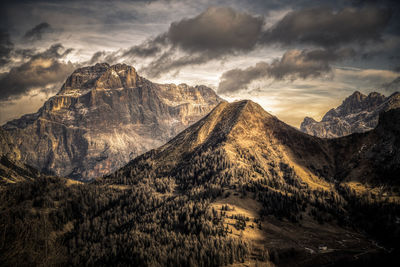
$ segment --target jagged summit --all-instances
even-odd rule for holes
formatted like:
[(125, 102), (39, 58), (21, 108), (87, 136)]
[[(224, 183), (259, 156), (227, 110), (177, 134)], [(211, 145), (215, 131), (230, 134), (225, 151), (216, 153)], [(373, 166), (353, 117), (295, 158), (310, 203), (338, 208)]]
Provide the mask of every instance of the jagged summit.
[(167, 84), (157, 84), (139, 76), (134, 67), (123, 64), (110, 65), (106, 63), (100, 63), (93, 66), (85, 67), (76, 70), (67, 78), (59, 93), (48, 100), (37, 113), (24, 115), (19, 119), (8, 122), (2, 128), (9, 133), (12, 143), (17, 144), (21, 151), (22, 161), (44, 172), (69, 177), (86, 179), (101, 176), (122, 166), (130, 160), (140, 154), (163, 144), (173, 137), (178, 133), (204, 116), (222, 100), (212, 89), (205, 86), (195, 86)]
[(375, 92), (365, 95), (357, 91), (344, 100), (341, 105), (328, 111), (319, 123), (312, 118), (306, 117), (302, 123), (300, 128), (303, 132), (320, 137), (331, 138), (348, 135), (352, 133), (369, 131), (377, 125), (380, 112), (389, 110), (395, 108), (400, 107), (400, 93), (395, 93), (387, 97), (379, 93)]
[(124, 64), (116, 64), (111, 66), (106, 63), (99, 63), (93, 66), (80, 68), (75, 71), (69, 76), (58, 94), (58, 95), (69, 94), (78, 94), (88, 89), (108, 89), (131, 88), (136, 87), (136, 83), (139, 77), (134, 67)]
[(372, 92), (367, 96), (357, 91), (344, 100), (342, 104), (336, 109), (337, 113), (341, 116), (362, 111), (370, 111), (375, 109), (385, 101), (386, 97), (381, 94), (376, 92)]
[(322, 121), (328, 121), (335, 117), (341, 117), (346, 116), (350, 114), (353, 114), (364, 111), (368, 112), (374, 110), (386, 100), (385, 96), (379, 93), (375, 92), (371, 92), (368, 96), (363, 94), (357, 91), (345, 99), (339, 107), (330, 110), (322, 119)]

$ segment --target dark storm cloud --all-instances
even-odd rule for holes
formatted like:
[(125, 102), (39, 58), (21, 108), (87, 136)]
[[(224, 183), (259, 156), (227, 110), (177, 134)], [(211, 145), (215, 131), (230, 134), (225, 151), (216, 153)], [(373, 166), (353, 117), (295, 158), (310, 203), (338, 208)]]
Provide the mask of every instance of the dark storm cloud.
[(358, 9), (354, 8), (345, 8), (337, 12), (330, 8), (323, 7), (292, 11), (265, 33), (264, 42), (269, 43), (279, 43), (284, 45), (301, 44), (309, 44), (324, 47), (330, 47), (353, 43), (363, 44), (372, 40), (377, 41), (381, 40), (382, 31), (384, 30), (391, 18), (391, 13), (389, 9), (385, 8), (377, 8), (369, 6)]
[(309, 51), (289, 50), (283, 55), (281, 59), (274, 60), (269, 66), (268, 75), (273, 78), (278, 79), (282, 79), (285, 77), (301, 78), (304, 79), (310, 77), (317, 77), (326, 72), (330, 71), (330, 67), (329, 62), (334, 58), (338, 56), (332, 55), (330, 51), (325, 53), (323, 50)]
[[(240, 12), (228, 7), (211, 7), (197, 16), (192, 18), (187, 18), (171, 24), (167, 32), (161, 34), (155, 38), (147, 41), (124, 52), (123, 56), (128, 57), (157, 57), (144, 69), (151, 77), (157, 77), (162, 73), (177, 69), (189, 65), (201, 64), (213, 59), (220, 58), (227, 55), (240, 52), (251, 51), (255, 46), (262, 31), (263, 18)], [(179, 51), (186, 54), (179, 57)]]
[(127, 53), (132, 52), (134, 55), (141, 56), (153, 55), (160, 51), (161, 47), (169, 44), (176, 48), (180, 48), (185, 51), (192, 52), (219, 51), (217, 52), (228, 53), (232, 51), (251, 50), (256, 44), (262, 30), (263, 19), (246, 13), (239, 12), (229, 7), (211, 7), (194, 18), (187, 18), (171, 24), (167, 32), (160, 35), (155, 38), (140, 45), (132, 47)]
[(242, 89), (246, 89), (249, 84), (253, 81), (269, 75), (269, 64), (265, 62), (258, 62), (255, 66), (249, 67), (245, 69), (233, 69), (223, 73), (221, 77), (220, 82), (218, 88), (218, 93), (230, 93), (238, 91)]
[[(329, 56), (338, 57), (337, 51), (353, 45), (363, 45), (369, 42), (380, 41), (384, 30), (390, 20), (391, 14), (388, 9), (369, 6), (359, 8), (344, 8), (338, 11), (328, 7), (311, 8), (289, 12), (269, 29), (263, 30), (264, 18), (237, 11), (228, 7), (212, 7), (195, 17), (185, 19), (172, 23), (166, 32), (126, 51), (123, 56), (132, 58), (139, 57), (149, 57), (155, 59), (144, 69), (150, 77), (156, 77), (164, 73), (190, 65), (202, 64), (214, 59), (220, 59), (227, 56), (251, 51), (258, 47), (276, 43), (285, 46), (308, 45), (323, 48), (307, 55), (308, 57)], [(348, 56), (354, 56), (357, 52), (353, 48)]]
[(311, 77), (317, 77), (331, 70), (331, 63), (346, 59), (351, 59), (363, 54), (361, 47), (369, 42), (378, 42), (382, 40), (382, 34), (388, 24), (392, 13), (386, 8), (380, 8), (369, 6), (359, 8), (345, 8), (337, 12), (330, 8), (324, 7), (299, 10), (290, 12), (264, 33), (260, 43), (266, 44), (277, 43), (284, 46), (309, 45), (318, 48), (302, 50), (289, 50), (279, 59), (273, 61), (269, 64), (265, 62), (260, 62), (254, 66), (244, 69), (233, 69), (222, 74), (218, 92), (223, 93), (233, 92), (247, 88), (252, 81), (263, 78), (271, 78), (277, 80), (286, 78), (293, 79), (305, 79)]
[(180, 47), (184, 50), (192, 52), (207, 51), (220, 51), (225, 53), (234, 50), (249, 50), (253, 48), (257, 41), (262, 29), (263, 21), (262, 17), (256, 17), (246, 13), (242, 13), (228, 7), (212, 7), (194, 18), (181, 20), (181, 21), (172, 23), (167, 34), (167, 38), (172, 44)]
[(13, 44), (10, 39), (9, 33), (1, 29), (0, 30), (0, 66), (2, 66), (10, 61), (10, 56), (11, 52), (13, 49)]
[(281, 80), (285, 78), (294, 79), (305, 79), (311, 77), (317, 77), (331, 70), (330, 63), (350, 56), (355, 52), (350, 49), (341, 49), (337, 51), (319, 49), (315, 50), (306, 50), (302, 51), (298, 50), (289, 50), (279, 59), (275, 59), (272, 63), (262, 62), (257, 63), (256, 65), (245, 69), (232, 69), (222, 74), (220, 83), (218, 87), (218, 93), (231, 93), (247, 88), (250, 83), (261, 78), (271, 78), (277, 80)]
[(52, 30), (51, 25), (46, 22), (44, 22), (37, 25), (33, 28), (27, 31), (24, 36), (23, 38), (26, 40), (34, 41), (41, 40), (44, 34), (51, 32), (52, 32)]
[(48, 49), (42, 52), (34, 54), (27, 62), (22, 64), (19, 66), (11, 68), (9, 72), (3, 74), (0, 78), (0, 100), (3, 101), (9, 99), (16, 98), (29, 92), (31, 88), (38, 87), (44, 87), (51, 84), (63, 81), (66, 77), (69, 74), (74, 70), (75, 66), (71, 63), (65, 63), (60, 60), (70, 53), (71, 49), (64, 50), (63, 46), (60, 44), (55, 44)]

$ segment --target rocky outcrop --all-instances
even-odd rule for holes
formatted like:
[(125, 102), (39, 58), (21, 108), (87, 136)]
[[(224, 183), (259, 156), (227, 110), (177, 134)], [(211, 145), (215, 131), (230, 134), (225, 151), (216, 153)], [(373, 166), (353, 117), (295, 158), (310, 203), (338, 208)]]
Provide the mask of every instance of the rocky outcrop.
[(171, 84), (165, 85), (153, 83), (138, 75), (134, 68), (124, 64), (110, 65), (104, 63), (78, 69), (68, 77), (58, 94), (49, 99), (37, 113), (23, 116), (19, 119), (8, 122), (2, 128), (8, 135), (8, 142), (19, 148), (21, 161), (34, 167), (43, 172), (63, 176), (82, 179), (88, 179), (106, 174), (120, 167), (138, 155), (151, 149), (160, 146), (181, 131), (201, 118), (213, 109), (222, 99), (218, 97), (212, 89), (202, 86), (175, 85)]
[(395, 93), (388, 97), (378, 93), (374, 92), (371, 93), (367, 96), (357, 91), (343, 101), (343, 103), (338, 107), (327, 112), (320, 122), (318, 122), (311, 118), (306, 117), (302, 123), (300, 129), (304, 132), (315, 136), (327, 138), (332, 138), (344, 136), (354, 133), (359, 133), (368, 131), (376, 127), (380, 113), (389, 110), (400, 107), (400, 93)]

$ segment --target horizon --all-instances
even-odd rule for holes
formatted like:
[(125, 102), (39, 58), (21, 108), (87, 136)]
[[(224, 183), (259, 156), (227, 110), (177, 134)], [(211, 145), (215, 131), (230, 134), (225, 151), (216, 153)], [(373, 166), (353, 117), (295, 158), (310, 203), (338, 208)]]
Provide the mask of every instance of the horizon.
[[(283, 114), (277, 115), (273, 111), (268, 109), (268, 105), (264, 103), (260, 103), (256, 98), (250, 98), (252, 97), (247, 98), (233, 97), (226, 96), (221, 98), (230, 103), (241, 101), (252, 101), (260, 105), (264, 110), (273, 115), (287, 124), (292, 126), (298, 129), (300, 128), (300, 124), (305, 117), (297, 124), (288, 122), (288, 121), (284, 119), (289, 119)], [(350, 94), (346, 96), (342, 99), (337, 99), (337, 103), (336, 106), (328, 107), (326, 111), (321, 113), (319, 117), (310, 117), (319, 122), (325, 114), (330, 110), (338, 107), (344, 100), (357, 92), (361, 93), (363, 95), (367, 96), (373, 93), (378, 93), (386, 97), (388, 97), (394, 94), (399, 93), (398, 91), (393, 92), (390, 94), (386, 95), (376, 91), (372, 91), (364, 93), (359, 91), (360, 90), (355, 90)], [(2, 126), (14, 120), (18, 120), (23, 116), (29, 114), (33, 114), (39, 111), (43, 104), (53, 96), (59, 93), (62, 89), (62, 84), (59, 90), (52, 95), (45, 99), (35, 111), (26, 113), (21, 113), (21, 115), (17, 115), (17, 113), (14, 117), (4, 120), (0, 121), (0, 125)], [(171, 84), (178, 85), (185, 84), (192, 87), (197, 86), (201, 86), (204, 84), (188, 84), (184, 82), (180, 83), (167, 83), (159, 82), (159, 84)], [(92, 65), (79, 66), (79, 68), (89, 67), (98, 64), (104, 64), (104, 63), (108, 64), (107, 62), (99, 62)], [(131, 65), (121, 62), (109, 66), (112, 66), (118, 64), (124, 64), (129, 66)], [(144, 77), (139, 73), (137, 74), (142, 77)], [(66, 79), (71, 75), (69, 74)], [(213, 89), (215, 92), (215, 88), (210, 88)], [(136, 69), (133, 65), (132, 67)], [(77, 67), (74, 71), (78, 69)]]

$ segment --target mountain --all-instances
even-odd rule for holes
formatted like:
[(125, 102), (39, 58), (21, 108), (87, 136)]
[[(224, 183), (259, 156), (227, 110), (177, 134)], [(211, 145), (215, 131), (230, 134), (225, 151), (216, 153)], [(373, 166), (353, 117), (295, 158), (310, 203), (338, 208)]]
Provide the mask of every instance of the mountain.
[(396, 108), (380, 113), (377, 127), (368, 132), (350, 135), (342, 138), (330, 140), (336, 149), (336, 164), (337, 168), (336, 175), (337, 179), (344, 181), (358, 181), (365, 184), (380, 186), (384, 186), (395, 190), (400, 184), (400, 108)]
[(341, 105), (336, 108), (329, 110), (319, 123), (310, 117), (306, 117), (301, 124), (300, 130), (311, 135), (327, 138), (341, 137), (353, 133), (359, 133), (368, 131), (374, 128), (378, 123), (379, 113), (381, 112), (400, 107), (400, 93), (398, 92), (394, 93), (388, 97), (375, 92), (371, 93), (367, 96), (357, 91), (345, 99)]
[(2, 184), (19, 182), (36, 179), (41, 176), (40, 172), (33, 168), (23, 163), (11, 160), (5, 156), (0, 156), (0, 186)]
[[(360, 181), (365, 184), (377, 185), (382, 184), (400, 184), (398, 177), (400, 162), (400, 142), (399, 133), (400, 109), (394, 109), (381, 113), (378, 126), (371, 131), (334, 139), (327, 139), (315, 137), (303, 133), (281, 121), (264, 110), (256, 103), (247, 100), (231, 103), (221, 102), (213, 111), (200, 121), (182, 132), (166, 144), (135, 159), (108, 178), (115, 177), (136, 177), (132, 174), (132, 167), (136, 176), (141, 177), (136, 169), (146, 173), (155, 172), (168, 173), (170, 177), (178, 174), (191, 175), (180, 168), (185, 165), (191, 167), (199, 165), (191, 160), (198, 161), (203, 155), (204, 151), (209, 151), (205, 154), (218, 155), (222, 153), (224, 159), (221, 161), (230, 166), (223, 170), (251, 173), (252, 178), (273, 177), (285, 180), (285, 172), (289, 170), (295, 176), (297, 180), (311, 188), (326, 188), (330, 182)], [(146, 167), (141, 166), (144, 161)], [(378, 177), (385, 177), (384, 181)]]
[[(304, 181), (312, 185), (321, 180), (316, 176), (322, 174), (333, 176), (333, 169), (334, 158), (330, 150), (329, 143), (325, 140), (307, 135), (284, 123), (264, 110), (257, 104), (251, 101), (239, 101), (231, 104), (227, 103), (221, 103), (205, 118), (183, 132), (166, 144), (138, 158), (120, 170), (115, 175), (130, 176), (124, 173), (132, 167), (140, 169), (138, 162), (144, 159), (151, 160), (150, 168), (155, 171), (161, 169), (165, 172), (186, 172), (182, 170), (176, 170), (177, 166), (190, 166), (195, 163), (187, 163), (197, 157), (203, 157), (203, 152), (212, 149), (220, 152), (211, 151), (210, 154), (215, 155), (222, 153), (225, 161), (230, 163), (228, 170), (237, 168), (241, 170), (252, 169), (255, 163), (257, 171), (251, 175), (258, 177), (277, 177), (282, 178), (282, 168), (292, 165), (296, 175), (300, 175)], [(306, 163), (312, 165), (312, 167), (305, 167)], [(151, 155), (150, 159), (146, 158)]]
[(15, 145), (20, 151), (20, 160), (38, 169), (43, 172), (67, 177), (88, 179), (104, 175), (120, 167), (138, 155), (163, 144), (178, 133), (204, 116), (222, 100), (210, 88), (203, 86), (192, 87), (185, 84), (176, 85), (172, 84), (159, 84), (153, 83), (138, 75), (134, 68), (124, 64), (110, 65), (104, 63), (78, 69), (68, 77), (58, 94), (50, 98), (36, 113), (23, 116), (19, 119), (11, 121), (2, 126), (2, 130), (8, 133), (10, 143)]
[(8, 132), (3, 129), (0, 126), (0, 156), (3, 157), (3, 156), (9, 158), (10, 160), (17, 161), (21, 159), (21, 152), (17, 146), (13, 143), (13, 139)]
[(21, 156), (19, 149), (11, 142), (11, 138), (7, 132), (0, 128), (0, 148), (1, 146), (0, 155), (0, 184), (13, 183), (23, 181), (37, 179), (35, 178), (40, 177), (40, 173), (35, 169), (19, 161)]
[[(396, 217), (400, 214), (399, 198), (400, 150), (399, 128), (400, 108), (382, 114), (378, 127), (372, 131), (336, 139), (323, 139), (304, 134), (264, 111), (258, 104), (250, 101), (241, 101), (233, 103), (221, 103), (206, 117), (184, 131), (165, 145), (141, 155), (116, 172), (97, 183), (123, 187), (152, 188), (156, 193), (168, 196), (185, 195), (191, 200), (211, 198), (210, 209), (221, 212), (223, 226), (230, 237), (238, 237), (248, 241), (253, 250), (250, 259), (259, 260), (266, 254), (276, 253), (287, 266), (295, 264), (307, 266), (356, 261), (358, 254), (373, 255), (381, 250), (361, 231), (365, 231), (392, 246), (396, 243), (392, 233), (399, 230)], [(321, 245), (328, 247), (330, 253), (325, 259), (321, 254)], [(349, 238), (343, 243), (343, 235)]]
[(303, 133), (279, 120), (250, 100), (231, 103), (221, 102), (205, 117), (186, 129), (162, 146), (140, 155), (123, 167), (109, 175), (83, 184), (72, 184), (61, 178), (39, 178), (26, 182), (9, 184), (0, 190), (0, 265), (20, 265), (177, 266), (225, 266), (229, 265), (250, 266), (266, 265), (271, 266), (390, 266), (392, 259), (398, 263), (400, 230), (398, 221), (400, 217), (399, 192), (400, 140), (399, 127), (400, 109), (394, 109), (381, 114), (378, 125), (374, 130), (335, 139), (323, 139)]

